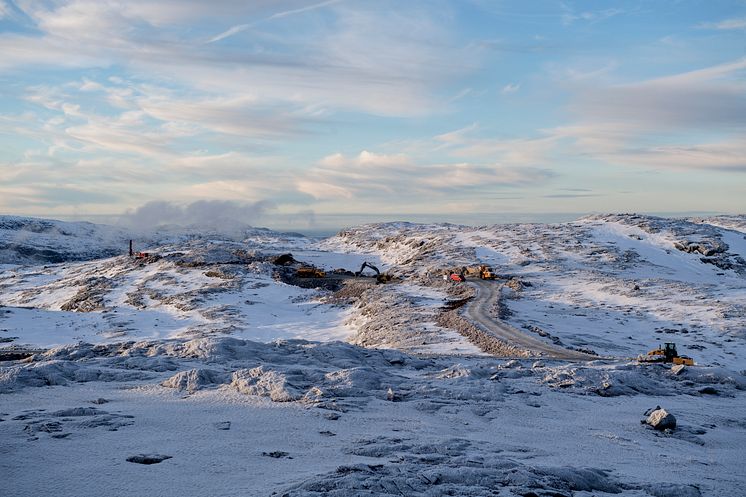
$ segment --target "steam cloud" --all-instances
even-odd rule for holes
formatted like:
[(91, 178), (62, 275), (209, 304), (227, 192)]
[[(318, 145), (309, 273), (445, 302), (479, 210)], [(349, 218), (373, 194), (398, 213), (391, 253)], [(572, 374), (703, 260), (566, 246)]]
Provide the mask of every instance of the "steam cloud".
[(185, 205), (180, 205), (165, 201), (152, 201), (145, 204), (132, 211), (128, 211), (122, 216), (120, 224), (143, 230), (153, 230), (160, 227), (172, 225), (209, 228), (211, 230), (229, 233), (258, 223), (268, 211), (274, 208), (274, 203), (265, 200), (252, 203), (241, 203), (232, 201), (210, 200), (201, 200)]

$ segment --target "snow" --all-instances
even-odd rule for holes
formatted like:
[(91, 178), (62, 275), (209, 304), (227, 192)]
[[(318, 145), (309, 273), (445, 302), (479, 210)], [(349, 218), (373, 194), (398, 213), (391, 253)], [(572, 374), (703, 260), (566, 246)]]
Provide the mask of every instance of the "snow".
[[(613, 214), (553, 225), (504, 225), (484, 227), (398, 223), (360, 226), (321, 242), (262, 230), (246, 231), (240, 239), (172, 228), (151, 239), (150, 250), (162, 258), (137, 262), (123, 255), (94, 253), (108, 227), (77, 226), (80, 244), (57, 231), (62, 225), (33, 221), (47, 231), (35, 247), (66, 256), (54, 264), (5, 251), (0, 277), (0, 348), (52, 348), (20, 361), (0, 361), (0, 466), (4, 495), (167, 495), (426, 495), (709, 496), (746, 494), (746, 480), (740, 467), (746, 440), (746, 268), (745, 218), (734, 216), (693, 221)], [(574, 361), (491, 357), (443, 319), (448, 304), (468, 305), (470, 287), (441, 281), (442, 268), (489, 263), (501, 277), (519, 282), (500, 290), (499, 313), (511, 325), (545, 342), (596, 351), (599, 360)], [(272, 257), (290, 251), (296, 259), (327, 269), (357, 270), (365, 260), (398, 277), (378, 286), (372, 278), (343, 279), (339, 292), (289, 285), (276, 278)], [(664, 341), (673, 341), (698, 364), (690, 367), (638, 363), (634, 358)], [(677, 429), (661, 433), (639, 422), (657, 405), (676, 417)], [(709, 256), (676, 248), (681, 241), (728, 248)], [(160, 456), (155, 464), (130, 463), (139, 456)]]
[[(5, 446), (3, 462), (6, 495), (36, 495), (50, 491), (84, 496), (105, 493), (120, 495), (235, 495), (236, 491), (267, 495), (274, 491), (311, 495), (311, 488), (340, 488), (352, 495), (381, 470), (385, 479), (402, 485), (417, 474), (442, 475), (425, 488), (463, 494), (487, 495), (491, 489), (481, 487), (487, 474), (517, 493), (544, 488), (568, 492), (584, 480), (595, 496), (605, 484), (625, 491), (624, 495), (660, 495), (655, 489), (676, 484), (680, 496), (699, 487), (706, 495), (736, 495), (746, 488), (740, 471), (742, 444), (746, 441), (745, 408), (741, 397), (639, 395), (611, 397), (569, 394), (561, 390), (547, 390), (535, 382), (544, 371), (482, 359), (459, 359), (460, 374), (443, 374), (446, 358), (402, 365), (384, 366), (397, 358), (369, 353), (370, 372), (353, 379), (352, 387), (309, 402), (272, 401), (269, 396), (250, 395), (225, 383), (188, 393), (159, 385), (173, 372), (149, 372), (153, 377), (144, 381), (74, 383), (70, 385), (23, 389), (6, 397), (0, 431)], [(353, 350), (338, 346), (306, 348), (316, 359), (293, 360), (302, 349), (280, 347), (254, 349), (257, 353), (213, 354), (186, 360), (190, 368), (205, 360), (215, 367), (248, 365), (261, 358), (267, 370), (282, 376), (305, 368), (293, 385), (315, 377), (322, 392), (327, 388), (315, 368), (335, 371), (343, 357), (353, 361)], [(677, 416), (682, 432), (661, 436), (639, 424), (645, 410), (660, 403)], [(125, 458), (145, 452), (172, 456), (151, 469), (129, 463)], [(88, 416), (55, 416), (54, 411), (90, 406), (92, 399), (107, 399)], [(59, 432), (38, 431), (24, 427), (59, 422)], [(390, 388), (404, 397), (399, 402), (387, 401), (385, 391)], [(339, 470), (357, 465), (367, 470), (349, 473)], [(98, 367), (118, 357), (98, 359)], [(277, 460), (264, 454), (288, 453)], [(230, 344), (224, 350), (240, 349), (239, 343)], [(377, 371), (378, 379), (372, 384), (368, 376)], [(29, 467), (35, 468), (33, 479), (26, 476)], [(562, 478), (546, 480), (547, 472)], [(339, 480), (341, 473), (355, 476)]]
[[(90, 263), (62, 268), (61, 275), (72, 275), (65, 279), (29, 277), (21, 270), (12, 291), (5, 290), (0, 302), (0, 329), (9, 336), (18, 336), (21, 343), (47, 347), (81, 340), (94, 342), (125, 339), (168, 338), (234, 327), (232, 335), (267, 341), (283, 338), (302, 338), (320, 340), (345, 339), (351, 332), (342, 325), (347, 316), (344, 310), (323, 305), (314, 298), (315, 292), (277, 282), (268, 276), (252, 275), (245, 277), (240, 287), (233, 289), (204, 275), (204, 269), (184, 270), (177, 271), (158, 262), (122, 275), (109, 273), (116, 282), (112, 290), (104, 295), (105, 308), (97, 313), (61, 312), (60, 307), (74, 296), (79, 288), (80, 275), (88, 271), (92, 274), (106, 274)], [(133, 293), (143, 297), (143, 309), (128, 301)], [(195, 293), (200, 300), (200, 308), (189, 309)], [(156, 298), (149, 297), (148, 292), (155, 292)]]

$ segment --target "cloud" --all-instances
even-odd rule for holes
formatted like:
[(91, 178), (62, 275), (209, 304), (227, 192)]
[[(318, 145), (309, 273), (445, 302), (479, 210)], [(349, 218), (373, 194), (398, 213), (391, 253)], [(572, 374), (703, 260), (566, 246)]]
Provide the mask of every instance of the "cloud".
[(230, 232), (249, 226), (261, 221), (265, 214), (275, 207), (273, 203), (265, 200), (251, 203), (216, 200), (202, 200), (183, 205), (165, 201), (152, 201), (125, 213), (120, 219), (120, 223), (134, 228), (150, 230), (166, 225), (192, 226), (208, 228), (212, 230)]
[(711, 143), (693, 144), (689, 143), (658, 145), (643, 147), (618, 149), (607, 154), (607, 160), (618, 163), (649, 167), (661, 167), (675, 169), (696, 169), (727, 172), (746, 173), (746, 146), (741, 139), (736, 138), (730, 141), (723, 141)]
[[(0, 33), (0, 75), (13, 81), (14, 103), (30, 112), (25, 116), (0, 116), (0, 133), (17, 137), (29, 153), (14, 149), (0, 173), (14, 182), (2, 185), (31, 200), (33, 189), (19, 190), (43, 177), (45, 182), (111, 195), (126, 206), (152, 197), (184, 202), (202, 198), (221, 198), (234, 201), (279, 198), (283, 208), (308, 205), (318, 195), (334, 192), (335, 199), (357, 194), (354, 176), (350, 187), (330, 157), (314, 165), (315, 169), (330, 168), (335, 172), (329, 182), (301, 171), (299, 161), (290, 157), (310, 142), (311, 132), (324, 133), (344, 119), (360, 122), (373, 116), (420, 117), (450, 109), (452, 103), (441, 97), (476, 67), (475, 58), (454, 33), (442, 11), (423, 9), (423, 4), (395, 4), (397, 8), (377, 8), (339, 1), (303, 0), (259, 0), (251, 2), (184, 0), (131, 0), (124, 2), (81, 0), (58, 0), (41, 2), (15, 2), (22, 29)], [(390, 154), (391, 165), (383, 164), (385, 154), (359, 154), (357, 167), (364, 178), (364, 167), (384, 168), (393, 178), (401, 154)], [(481, 166), (469, 164), (450, 171), (450, 181), (468, 183)], [(224, 39), (241, 31), (245, 33), (227, 43), (204, 43), (217, 35)], [(378, 182), (379, 199), (396, 190)], [(132, 194), (124, 201), (117, 193), (125, 188)], [(40, 75), (47, 84), (26, 83)]]
[(587, 11), (577, 12), (571, 7), (561, 2), (561, 6), (564, 11), (561, 17), (562, 23), (567, 26), (571, 25), (577, 21), (581, 21), (591, 23), (597, 23), (624, 13), (626, 12), (622, 9), (614, 8), (603, 9), (594, 11)]
[(227, 30), (209, 39), (206, 43), (214, 43), (230, 37), (243, 31), (251, 27), (251, 24), (242, 24), (233, 26)]
[(673, 169), (699, 169), (717, 171), (743, 172), (746, 150), (740, 138), (746, 130), (746, 57), (732, 61), (664, 77), (623, 84), (610, 84), (597, 78), (586, 81), (572, 81), (564, 86), (573, 94), (569, 108), (575, 115), (575, 121), (546, 131), (547, 135), (558, 140), (569, 140), (573, 144), (563, 153), (608, 164), (627, 165)]
[(504, 94), (509, 94), (517, 92), (520, 88), (521, 87), (520, 83), (510, 83), (502, 88), (501, 93)]
[(699, 28), (704, 29), (727, 30), (741, 30), (746, 29), (746, 16), (741, 18), (733, 18), (724, 20), (717, 22), (712, 22), (702, 23), (698, 25)]
[(473, 47), (505, 53), (531, 54), (550, 51), (557, 52), (564, 50), (569, 47), (556, 41), (549, 42), (541, 37), (536, 37), (530, 41), (518, 41), (502, 39), (485, 39), (474, 43)]
[(287, 17), (312, 11), (338, 3), (343, 0), (327, 0), (322, 2), (284, 11), (277, 12), (262, 20), (257, 21), (252, 24), (241, 24), (234, 26), (223, 32), (209, 39), (207, 43), (214, 43), (235, 35), (246, 30), (259, 23)]
[(661, 128), (704, 128), (710, 126), (746, 126), (746, 84), (742, 78), (746, 70), (746, 57), (731, 62), (670, 76), (634, 83), (606, 86), (598, 85), (598, 81), (576, 88), (577, 94), (570, 108), (585, 120), (623, 123), (640, 129)]
[[(305, 116), (306, 110), (274, 109), (270, 106), (258, 104), (250, 97), (236, 98), (220, 97), (191, 101), (173, 96), (161, 88), (150, 86), (145, 87), (122, 82), (117, 85), (106, 85), (89, 79), (58, 87), (36, 87), (27, 89), (26, 100), (57, 114), (45, 122), (44, 129), (39, 129), (39, 119), (0, 119), (0, 133), (5, 128), (19, 134), (55, 143), (54, 149), (103, 154), (126, 154), (165, 164), (182, 164), (192, 168), (196, 164), (215, 166), (213, 159), (220, 159), (221, 166), (215, 173), (225, 172), (224, 164), (229, 161), (248, 163), (246, 155), (236, 151), (250, 149), (253, 145), (301, 134), (300, 125), (313, 122), (315, 118)], [(195, 143), (209, 144), (217, 141), (224, 152), (211, 153), (195, 148)], [(115, 108), (120, 96), (128, 103), (125, 110), (105, 108), (107, 103), (111, 104), (112, 95), (116, 96)], [(82, 86), (96, 95), (79, 96), (73, 92)]]
[(468, 136), (460, 143), (453, 143), (447, 149), (451, 157), (474, 160), (491, 160), (507, 166), (515, 167), (530, 166), (534, 167), (547, 165), (553, 152), (558, 148), (559, 137), (551, 134), (542, 134), (535, 137), (514, 139)]
[(0, 20), (10, 18), (14, 18), (15, 14), (14, 10), (8, 2), (4, 0), (0, 0)]
[(82, 206), (103, 205), (121, 200), (121, 197), (105, 192), (98, 191), (92, 186), (80, 186), (73, 184), (55, 184), (44, 181), (33, 185), (7, 185), (0, 186), (0, 206), (12, 212), (21, 209), (38, 208), (53, 209), (62, 207), (70, 209)]
[(472, 123), (471, 125), (449, 132), (440, 134), (435, 136), (434, 139), (436, 142), (440, 142), (451, 145), (458, 145), (463, 144), (469, 140), (469, 135), (480, 128), (477, 123)]
[(555, 194), (545, 195), (541, 198), (551, 198), (555, 199), (570, 198), (576, 198), (597, 197), (601, 195), (597, 194), (593, 194), (587, 193), (589, 194)]
[(305, 209), (283, 216), (286, 224), (290, 226), (298, 226), (302, 228), (313, 228), (317, 226), (317, 219), (315, 211), (310, 209)]
[(496, 164), (483, 165), (467, 163), (431, 164), (421, 164), (404, 154), (380, 154), (362, 150), (359, 155), (350, 157), (339, 153), (326, 157), (297, 180), (297, 189), (320, 200), (354, 199), (358, 201), (366, 199), (390, 199), (394, 202), (401, 201), (421, 201), (447, 192), (464, 194), (469, 191), (531, 184), (544, 181), (551, 176), (546, 170), (529, 167), (508, 167)]
[(311, 117), (305, 114), (302, 108), (293, 109), (286, 105), (274, 105), (257, 102), (257, 98), (250, 96), (226, 97), (218, 97), (199, 99), (186, 99), (161, 96), (134, 98), (134, 104), (151, 117), (160, 121), (176, 123), (184, 123), (215, 132), (254, 138), (263, 138), (282, 137), (299, 134), (303, 124), (312, 122)]
[[(85, 0), (72, 0), (67, 2), (24, 4), (25, 12), (42, 34), (38, 35), (0, 34), (0, 70), (24, 68), (93, 68), (118, 67), (128, 72), (176, 83), (183, 94), (206, 100), (217, 94), (230, 99), (251, 96), (275, 110), (287, 105), (290, 109), (309, 106), (396, 116), (424, 115), (448, 104), (435, 96), (444, 83), (470, 71), (473, 58), (467, 51), (452, 44), (447, 30), (435, 17), (415, 8), (368, 10), (348, 8), (337, 2), (239, 2), (217, 1), (206, 4), (190, 0), (157, 2), (92, 2)], [(255, 28), (246, 47), (224, 44), (204, 44), (198, 35), (190, 37), (191, 22), (200, 18), (202, 27), (217, 22), (245, 18), (248, 22), (235, 26), (217, 37), (225, 37), (263, 19), (284, 23), (281, 36)], [(297, 14), (333, 5), (329, 15), (321, 17), (314, 23), (293, 23)]]
[(268, 20), (277, 19), (299, 14), (315, 10), (334, 4), (338, 3), (343, 0), (328, 0), (317, 3), (298, 8), (275, 13), (266, 19)]
[[(600, 166), (628, 166), (677, 170), (695, 169), (736, 173), (742, 172), (746, 151), (741, 138), (746, 127), (746, 85), (744, 81), (746, 58), (655, 79), (621, 84), (610, 83), (608, 71), (585, 72), (583, 77), (568, 76), (565, 70), (557, 85), (570, 93), (569, 108), (573, 118), (565, 124), (540, 130), (532, 137), (509, 139), (489, 136), (488, 131), (476, 123), (434, 137), (406, 144), (409, 151), (421, 156), (433, 151), (468, 164), (491, 162), (513, 171), (545, 170), (550, 167), (561, 175), (560, 165), (589, 161)], [(477, 177), (473, 172), (464, 177)]]

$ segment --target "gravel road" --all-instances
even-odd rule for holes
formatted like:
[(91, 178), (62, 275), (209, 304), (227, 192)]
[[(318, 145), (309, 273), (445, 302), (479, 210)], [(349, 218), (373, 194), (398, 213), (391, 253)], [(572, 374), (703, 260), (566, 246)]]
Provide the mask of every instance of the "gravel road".
[(521, 348), (526, 349), (543, 357), (556, 359), (585, 361), (599, 359), (599, 357), (570, 350), (547, 343), (530, 336), (500, 320), (494, 315), (501, 284), (495, 281), (485, 280), (467, 282), (476, 288), (477, 294), (466, 306), (464, 315), (477, 326), (509, 344)]

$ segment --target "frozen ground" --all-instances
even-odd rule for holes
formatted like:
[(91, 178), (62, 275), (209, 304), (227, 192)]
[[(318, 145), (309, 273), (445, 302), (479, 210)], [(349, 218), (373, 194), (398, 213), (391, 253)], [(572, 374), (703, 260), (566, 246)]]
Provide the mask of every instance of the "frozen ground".
[[(25, 360), (0, 362), (0, 467), (4, 495), (181, 495), (349, 495), (652, 496), (745, 495), (746, 479), (741, 468), (746, 446), (745, 351), (746, 244), (742, 217), (688, 221), (623, 215), (588, 218), (559, 225), (508, 225), (474, 228), (450, 225), (385, 224), (350, 229), (322, 242), (264, 231), (246, 232), (243, 238), (173, 232), (149, 242), (153, 257), (140, 261), (112, 253), (91, 257), (92, 251), (62, 250), (49, 238), (45, 249), (69, 255), (55, 264), (8, 256), (0, 270), (0, 345), (36, 353)], [(513, 354), (510, 349), (485, 342), (465, 313), (474, 290), (442, 281), (442, 269), (487, 262), (504, 278), (496, 282), (494, 317), (550, 345), (596, 352), (600, 359), (575, 362)], [(337, 292), (289, 285), (279, 279), (272, 257), (286, 252), (329, 271), (339, 267), (354, 271), (367, 259), (395, 277), (393, 284), (375, 285), (368, 279), (344, 281)], [(674, 341), (699, 364), (681, 369), (631, 359), (663, 341)], [(663, 405), (679, 421), (676, 430), (661, 433), (641, 423), (645, 410)]]
[(746, 356), (741, 352), (746, 336), (746, 235), (744, 216), (729, 216), (695, 222), (632, 215), (588, 217), (573, 223), (500, 225), (475, 228), (446, 225), (421, 225), (401, 224), (373, 225), (347, 230), (326, 242), (326, 246), (341, 250), (375, 253), (410, 276), (419, 277), (423, 284), (436, 285), (442, 269), (480, 263), (492, 265), (502, 277), (514, 277), (525, 283), (503, 291), (504, 312), (507, 322), (550, 343), (591, 350), (603, 355), (634, 357), (663, 341), (676, 341), (680, 350), (705, 364), (723, 365), (739, 370), (746, 369)]

